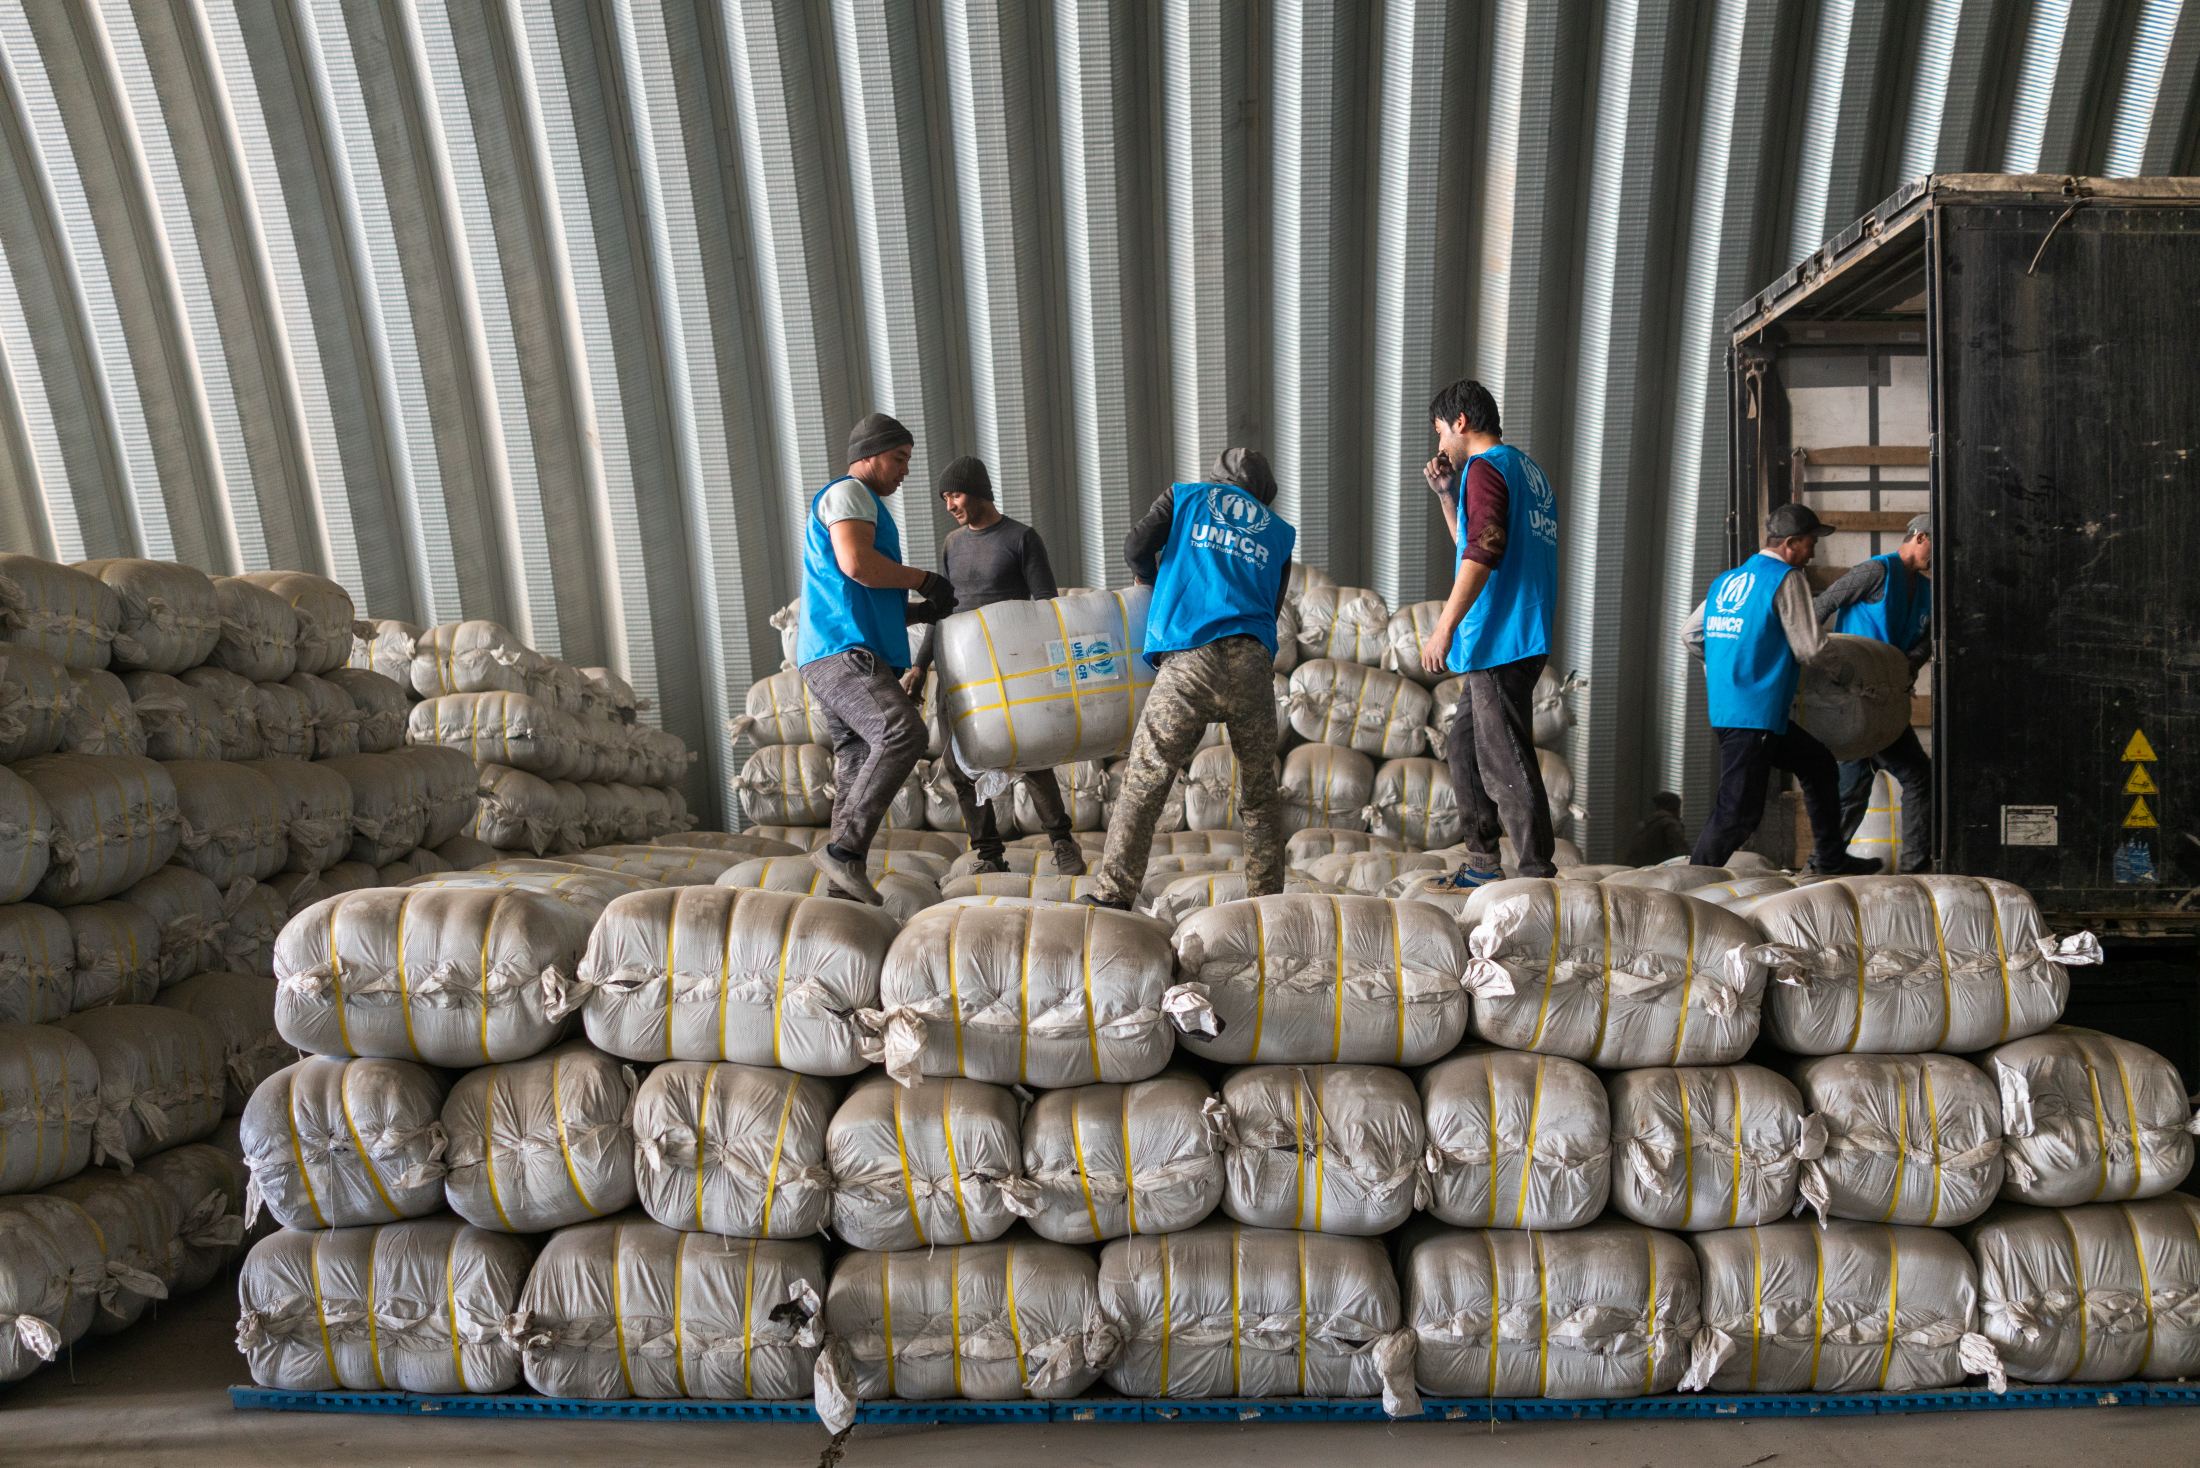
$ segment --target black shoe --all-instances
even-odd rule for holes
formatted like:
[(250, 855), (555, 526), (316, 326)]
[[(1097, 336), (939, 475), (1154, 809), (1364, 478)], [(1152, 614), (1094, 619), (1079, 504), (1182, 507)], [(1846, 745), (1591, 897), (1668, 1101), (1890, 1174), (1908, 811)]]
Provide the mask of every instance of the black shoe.
[(1883, 870), (1883, 864), (1880, 860), (1845, 854), (1830, 866), (1813, 861), (1809, 868), (1810, 874), (1826, 876), (1879, 875)]
[(1088, 894), (1074, 900), (1079, 903), (1097, 908), (1122, 912), (1131, 912), (1133, 909), (1131, 903), (1114, 901), (1103, 898), (1096, 894)]
[(980, 857), (971, 868), (972, 874), (1006, 874), (1010, 869), (1004, 857)]
[(1056, 874), (1066, 876), (1080, 876), (1087, 874), (1087, 864), (1083, 848), (1073, 839), (1063, 838), (1052, 841), (1052, 851)]

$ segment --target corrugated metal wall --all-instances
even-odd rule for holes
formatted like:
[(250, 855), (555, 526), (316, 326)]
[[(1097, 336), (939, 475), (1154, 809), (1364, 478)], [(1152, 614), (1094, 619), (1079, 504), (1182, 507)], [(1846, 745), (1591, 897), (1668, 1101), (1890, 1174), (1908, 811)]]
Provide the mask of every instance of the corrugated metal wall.
[(1700, 701), (1669, 635), (1720, 558), (1725, 447), (1719, 329), (1729, 309), (1911, 174), (1931, 170), (2168, 173), (2200, 168), (2200, 6), (2169, 0), (1263, 0), (0, 0), (0, 544), (72, 558), (137, 552), (225, 571), (276, 565), (326, 570), (379, 616), (500, 618), (548, 653), (623, 670), (708, 757), (696, 793), (714, 810), (741, 754), (718, 731), (780, 646), (765, 617), (795, 592), (798, 516), (863, 410), (892, 410), (919, 434), (907, 543), (926, 560), (943, 528), (925, 486), (950, 456), (985, 456), (1009, 511), (1042, 527), (1067, 578), (1118, 583), (1120, 534), (1149, 497), (1235, 441), (1271, 452), (1307, 556), (1400, 605), (1437, 592), (1449, 557), (1419, 477), (1431, 388), (1470, 371), (1498, 390), (1511, 436), (1551, 470), (1567, 521), (1562, 665), (1589, 676), (1574, 750), (1593, 849), (1625, 831), (1659, 785), (1701, 784)]

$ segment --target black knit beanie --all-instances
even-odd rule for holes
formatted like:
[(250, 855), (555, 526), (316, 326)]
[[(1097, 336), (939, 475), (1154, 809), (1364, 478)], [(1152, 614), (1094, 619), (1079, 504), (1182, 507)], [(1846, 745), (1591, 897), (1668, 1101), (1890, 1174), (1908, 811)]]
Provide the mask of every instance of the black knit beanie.
[(995, 497), (988, 469), (983, 461), (973, 456), (966, 455), (957, 458), (945, 467), (938, 478), (937, 491), (940, 496), (958, 492), (992, 501)]
[(904, 445), (914, 445), (914, 435), (894, 417), (880, 413), (873, 413), (862, 419), (851, 431), (847, 446), (847, 463), (851, 465), (888, 452)]

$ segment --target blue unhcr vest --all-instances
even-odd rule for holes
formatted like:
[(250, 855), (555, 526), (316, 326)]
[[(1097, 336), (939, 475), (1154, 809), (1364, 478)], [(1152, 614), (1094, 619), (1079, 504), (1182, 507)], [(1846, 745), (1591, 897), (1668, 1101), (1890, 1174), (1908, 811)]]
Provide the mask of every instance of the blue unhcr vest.
[(1931, 589), (1929, 579), (1911, 574), (1896, 552), (1873, 557), (1885, 566), (1884, 592), (1878, 602), (1857, 604), (1844, 608), (1836, 619), (1835, 632), (1876, 638), (1907, 652), (1918, 641), (1930, 611)]
[[(1453, 674), (1488, 669), (1549, 652), (1557, 589), (1558, 519), (1554, 493), (1540, 465), (1511, 445), (1500, 444), (1472, 458), (1486, 459), (1503, 474), (1507, 488), (1507, 540), (1504, 554), (1455, 633), (1445, 664)], [(1455, 569), (1465, 558), (1466, 466), (1460, 467)]]
[(1786, 732), (1800, 669), (1774, 605), (1779, 587), (1794, 568), (1778, 558), (1761, 552), (1711, 582), (1704, 608), (1704, 645), (1708, 710), (1712, 727)]
[(1157, 654), (1189, 650), (1234, 635), (1251, 635), (1276, 652), (1276, 606), (1296, 537), (1295, 529), (1250, 492), (1230, 484), (1175, 484), (1170, 536), (1163, 553), (1147, 615), (1144, 655), (1151, 666)]
[[(909, 667), (910, 655), (905, 612), (907, 593), (900, 588), (869, 588), (843, 573), (834, 552), (829, 529), (817, 516), (817, 503), (833, 485), (829, 484), (812, 498), (806, 520), (797, 662), (803, 664), (857, 647), (867, 648), (889, 667), (899, 670)], [(874, 545), (881, 555), (899, 563), (901, 547), (897, 523), (882, 497), (865, 486), (877, 505)]]

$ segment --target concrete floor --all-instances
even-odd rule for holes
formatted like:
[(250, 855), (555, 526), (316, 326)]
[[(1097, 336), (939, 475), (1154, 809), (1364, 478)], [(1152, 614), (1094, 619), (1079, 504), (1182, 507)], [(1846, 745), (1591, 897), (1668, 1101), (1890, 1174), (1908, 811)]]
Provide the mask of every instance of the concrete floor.
[[(844, 1468), (970, 1468), (983, 1462), (1077, 1468), (1197, 1460), (1201, 1468), (1324, 1468), (1368, 1451), (1390, 1459), (1494, 1465), (1596, 1465), (1600, 1468), (1926, 1468), (2064, 1468), (2090, 1460), (2171, 1468), (2200, 1463), (2200, 1408), (2027, 1411), (1849, 1420), (1497, 1425), (1252, 1425), (858, 1428), (845, 1447)], [(79, 1344), (71, 1375), (58, 1366), (0, 1392), (0, 1464), (75, 1465), (331, 1468), (528, 1462), (693, 1463), (734, 1457), (746, 1468), (813, 1468), (826, 1444), (818, 1428), (687, 1424), (488, 1422), (232, 1411), (224, 1388), (245, 1378), (232, 1344), (233, 1297), (219, 1285), (114, 1338)]]

